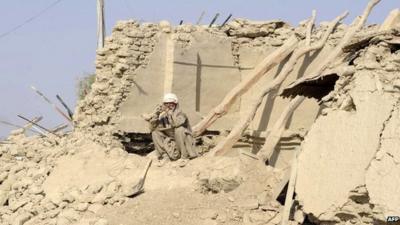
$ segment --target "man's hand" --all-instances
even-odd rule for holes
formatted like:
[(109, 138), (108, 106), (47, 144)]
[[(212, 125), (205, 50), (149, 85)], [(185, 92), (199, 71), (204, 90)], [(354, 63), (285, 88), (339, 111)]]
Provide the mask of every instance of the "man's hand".
[(152, 117), (152, 115), (148, 114), (141, 114), (140, 117), (147, 121), (149, 121)]
[(164, 111), (163, 107), (164, 106), (159, 104), (157, 105), (156, 106), (154, 112), (154, 114), (158, 115), (162, 112)]

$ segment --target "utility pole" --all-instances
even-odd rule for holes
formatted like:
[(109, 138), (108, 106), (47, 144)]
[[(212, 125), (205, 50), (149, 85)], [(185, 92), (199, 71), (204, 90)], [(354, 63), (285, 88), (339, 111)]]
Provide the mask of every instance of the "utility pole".
[(98, 36), (97, 47), (98, 49), (104, 47), (105, 28), (104, 11), (104, 0), (97, 0), (97, 38)]

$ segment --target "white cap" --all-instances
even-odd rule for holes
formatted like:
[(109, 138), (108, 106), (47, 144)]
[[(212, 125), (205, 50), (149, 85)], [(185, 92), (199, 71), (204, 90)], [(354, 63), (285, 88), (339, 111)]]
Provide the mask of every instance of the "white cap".
[(163, 99), (163, 103), (173, 103), (177, 104), (178, 103), (178, 99), (176, 95), (172, 93), (168, 93), (164, 95)]

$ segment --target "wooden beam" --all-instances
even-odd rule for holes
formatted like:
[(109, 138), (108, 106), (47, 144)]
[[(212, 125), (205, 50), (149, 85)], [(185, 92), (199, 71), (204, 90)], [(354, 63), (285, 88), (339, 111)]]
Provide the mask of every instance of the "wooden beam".
[(97, 43), (97, 49), (103, 48), (104, 47), (105, 29), (104, 9), (104, 0), (97, 0), (97, 38), (98, 36)]
[(270, 54), (260, 62), (248, 76), (231, 90), (218, 105), (214, 108), (197, 124), (193, 128), (194, 135), (198, 136), (206, 130), (210, 126), (219, 118), (226, 114), (231, 107), (234, 103), (240, 96), (244, 94), (256, 83), (264, 76), (266, 72), (270, 71), (273, 67), (277, 65), (283, 60), (290, 54), (292, 53), (297, 46), (300, 40), (299, 36), (295, 34), (290, 37), (283, 45)]
[(305, 97), (303, 96), (296, 96), (295, 98), (291, 100), (287, 107), (284, 110), (277, 121), (275, 123), (272, 129), (270, 134), (267, 138), (263, 146), (259, 152), (257, 154), (258, 157), (265, 162), (269, 160), (271, 157), (276, 147), (276, 146), (279, 142), (285, 129), (287, 122), (299, 105), (304, 101)]
[(346, 32), (344, 36), (335, 48), (331, 50), (330, 54), (326, 57), (324, 59), (315, 70), (311, 72), (309, 76), (300, 78), (287, 87), (287, 89), (291, 88), (309, 79), (312, 79), (322, 74), (328, 67), (328, 66), (344, 53), (343, 48), (348, 44), (349, 44), (352, 39), (359, 31), (364, 25), (368, 17), (374, 6), (375, 6), (382, 0), (370, 0), (370, 1), (364, 10), (362, 15), (356, 18)]
[[(321, 49), (325, 44), (336, 26), (340, 21), (349, 14), (346, 12), (334, 19), (330, 24), (323, 37), (316, 43), (311, 46), (308, 46), (305, 40), (300, 47), (296, 49), (287, 63), (286, 63), (281, 71), (276, 78), (272, 80), (269, 84), (265, 86), (263, 90), (257, 95), (256, 99), (250, 107), (250, 110), (246, 114), (242, 116), (238, 123), (234, 126), (232, 130), (229, 134), (225, 139), (218, 143), (219, 144), (210, 151), (216, 155), (222, 155), (230, 149), (232, 149), (232, 147), (242, 135), (243, 133), (250, 124), (256, 114), (257, 110), (261, 104), (265, 96), (273, 90), (279, 88), (282, 83), (293, 70), (297, 62), (301, 57), (310, 52)], [(310, 23), (314, 22), (314, 18), (309, 20)], [(294, 106), (297, 107), (298, 105)]]
[(292, 163), (290, 175), (290, 178), (286, 195), (284, 207), (282, 214), (281, 223), (281, 225), (287, 225), (288, 223), (290, 212), (291, 208), (293, 204), (293, 197), (295, 186), (297, 174), (297, 152), (298, 150), (297, 149)]

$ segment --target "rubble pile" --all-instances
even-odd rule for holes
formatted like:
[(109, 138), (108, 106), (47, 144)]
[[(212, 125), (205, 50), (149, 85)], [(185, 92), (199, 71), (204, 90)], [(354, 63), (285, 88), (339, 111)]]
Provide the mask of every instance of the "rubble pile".
[(311, 214), (318, 223), (322, 221), (337, 224), (344, 224), (348, 221), (358, 224), (386, 224), (387, 216), (400, 214), (399, 196), (395, 187), (399, 185), (396, 178), (400, 173), (400, 169), (398, 165), (399, 127), (400, 120), (398, 116), (400, 93), (398, 85), (400, 77), (400, 47), (396, 44), (389, 44), (396, 36), (389, 35), (376, 36), (366, 47), (359, 50), (352, 64), (344, 65), (349, 72), (340, 75), (333, 91), (323, 98), (325, 108), (322, 115), (315, 122), (306, 136), (302, 146), (303, 151), (300, 155), (299, 169), (296, 190), (297, 196), (306, 213)]
[(0, 146), (0, 224), (71, 224), (81, 222), (83, 212), (93, 212), (93, 216), (89, 220), (96, 224), (103, 224), (101, 218), (95, 216), (96, 212), (105, 204), (113, 205), (125, 202), (128, 196), (132, 196), (132, 189), (138, 181), (139, 174), (145, 163), (139, 156), (129, 155), (122, 149), (107, 149), (98, 144), (71, 134), (60, 138), (45, 138), (36, 136), (26, 137), (21, 130), (16, 130), (7, 140), (11, 143)]

